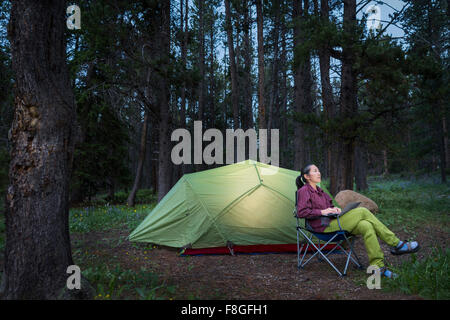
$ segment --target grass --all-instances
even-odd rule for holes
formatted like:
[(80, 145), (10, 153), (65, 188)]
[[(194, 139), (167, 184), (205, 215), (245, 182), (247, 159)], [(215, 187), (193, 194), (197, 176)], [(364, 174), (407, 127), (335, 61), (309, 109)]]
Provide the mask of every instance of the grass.
[(449, 267), (450, 259), (450, 249), (446, 248), (445, 250), (440, 248), (434, 249), (431, 255), (421, 260), (417, 260), (416, 255), (411, 255), (410, 260), (404, 263), (399, 267), (391, 269), (400, 276), (394, 281), (384, 281), (384, 289), (388, 291), (400, 291), (407, 294), (416, 294), (429, 299), (433, 299), (446, 300), (450, 299), (450, 271)]
[[(129, 192), (121, 190), (115, 193), (113, 199), (108, 198), (108, 194), (102, 193), (92, 197), (90, 201), (86, 200), (83, 202), (83, 206), (101, 206), (110, 204), (117, 205), (126, 204), (128, 198)], [(157, 201), (157, 194), (151, 189), (139, 189), (136, 194), (135, 203), (140, 204), (152, 203)]]
[[(114, 250), (126, 241), (125, 236), (120, 236), (116, 239), (105, 238), (89, 244), (89, 252), (86, 248), (86, 244), (82, 241), (73, 241), (73, 257), (83, 274), (94, 287), (96, 294), (94, 299), (99, 300), (124, 299), (137, 299), (146, 300), (173, 299), (176, 290), (176, 286), (166, 284), (152, 271), (142, 267), (137, 271), (119, 263), (118, 255), (125, 254), (119, 250), (115, 256), (108, 255), (102, 250), (105, 246)], [(70, 232), (74, 235), (80, 235), (113, 230), (126, 230), (127, 235), (137, 227), (155, 206), (156, 202), (146, 204), (139, 204), (132, 208), (122, 205), (111, 206), (110, 204), (75, 208), (70, 209), (69, 216)], [(132, 243), (131, 247), (147, 251), (157, 247), (148, 244), (142, 244)]]
[[(127, 267), (118, 262), (117, 255), (112, 256), (107, 254), (101, 247), (94, 244), (89, 246), (84, 245), (83, 241), (74, 241), (73, 248), (73, 258), (75, 262), (80, 268), (83, 275), (93, 287), (95, 291), (94, 299), (99, 300), (132, 299), (137, 300), (147, 300), (172, 299), (176, 291), (176, 287), (172, 285), (168, 285), (156, 274), (147, 268), (141, 266), (139, 269)], [(118, 255), (124, 254), (119, 251)]]
[[(381, 277), (381, 289), (385, 292), (400, 292), (409, 295), (417, 295), (426, 299), (443, 300), (450, 300), (450, 271), (449, 267), (450, 259), (450, 249), (433, 248), (431, 255), (419, 260), (415, 254), (410, 255), (409, 259), (398, 266), (389, 266), (389, 269), (396, 273), (399, 277), (394, 280)], [(354, 280), (355, 284), (363, 288), (366, 288), (368, 273), (363, 271), (356, 274)]]
[[(118, 247), (125, 241), (125, 237), (119, 237), (115, 239), (106, 239), (98, 240), (93, 246), (100, 249), (86, 251), (85, 243), (74, 241), (73, 250), (74, 261), (79, 265), (83, 274), (94, 287), (96, 294), (94, 299), (99, 300), (124, 299), (138, 299), (147, 300), (172, 299), (176, 291), (176, 286), (166, 285), (157, 275), (143, 267), (139, 270), (134, 270), (120, 264), (116, 256), (103, 256), (101, 247), (106, 246), (113, 249)], [(137, 227), (155, 206), (156, 202), (146, 204), (140, 204), (130, 208), (125, 205), (100, 205), (75, 208), (71, 208), (69, 214), (70, 234), (87, 234), (115, 229), (126, 230), (128, 234)], [(151, 250), (156, 247), (148, 244), (140, 244), (132, 243), (133, 248), (145, 250)], [(119, 255), (124, 253), (118, 251)]]
[[(438, 177), (407, 178), (397, 175), (387, 179), (380, 180), (374, 177), (369, 182), (370, 188), (363, 194), (375, 201), (380, 209), (377, 217), (389, 227), (397, 231), (402, 230), (409, 234), (410, 238), (415, 238), (419, 232), (423, 232), (425, 226), (436, 226), (448, 234), (450, 223), (450, 183), (441, 184)], [(410, 259), (397, 267), (392, 267), (393, 271), (399, 274), (399, 278), (394, 281), (384, 279), (382, 287), (387, 291), (394, 291), (418, 295), (430, 299), (450, 299), (450, 282), (449, 271), (450, 249), (433, 248), (431, 255), (418, 261), (416, 254), (411, 255)]]
[(106, 230), (122, 227), (125, 225), (129, 230), (133, 230), (145, 218), (155, 205), (157, 203), (152, 203), (150, 204), (136, 205), (133, 209), (123, 205), (113, 206), (108, 204), (103, 206), (93, 206), (70, 209), (69, 216), (70, 232), (83, 233)]
[(144, 268), (137, 271), (129, 269), (124, 269), (118, 264), (112, 267), (105, 265), (101, 265), (94, 267), (83, 268), (83, 274), (92, 285), (93, 283), (96, 294), (94, 299), (99, 300), (129, 299), (144, 300), (171, 300), (176, 291), (176, 286), (168, 286), (163, 282), (152, 272)]
[(386, 180), (378, 181), (374, 179), (369, 180), (370, 189), (362, 193), (372, 199), (379, 206), (380, 210), (377, 216), (384, 223), (389, 227), (400, 227), (406, 232), (411, 233), (420, 226), (433, 224), (441, 226), (447, 233), (449, 230), (450, 214), (450, 184), (437, 183), (435, 179), (424, 179), (417, 181), (409, 179), (396, 177), (392, 180)]

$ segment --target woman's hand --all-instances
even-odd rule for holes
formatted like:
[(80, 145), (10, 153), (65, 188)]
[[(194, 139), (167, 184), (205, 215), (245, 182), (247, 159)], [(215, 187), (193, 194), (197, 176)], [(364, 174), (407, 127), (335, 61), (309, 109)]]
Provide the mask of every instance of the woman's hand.
[(324, 215), (332, 214), (336, 213), (340, 213), (341, 211), (341, 209), (336, 207), (332, 208), (331, 207), (323, 210), (321, 210), (321, 214)]
[(328, 209), (321, 210), (321, 214), (326, 216), (327, 215), (331, 213), (336, 213), (334, 208), (326, 208)]

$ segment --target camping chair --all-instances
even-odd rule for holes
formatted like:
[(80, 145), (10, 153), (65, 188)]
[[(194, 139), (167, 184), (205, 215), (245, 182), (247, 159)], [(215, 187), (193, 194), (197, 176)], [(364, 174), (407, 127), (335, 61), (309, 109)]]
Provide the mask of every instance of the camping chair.
[[(302, 268), (318, 254), (319, 261), (322, 258), (329, 263), (332, 268), (342, 277), (346, 275), (350, 259), (355, 264), (357, 268), (362, 269), (362, 265), (357, 256), (353, 251), (353, 244), (355, 236), (348, 231), (342, 229), (340, 223), (338, 214), (336, 217), (340, 230), (333, 232), (315, 232), (310, 226), (307, 219), (305, 219), (305, 227), (300, 225), (300, 219), (297, 215), (297, 191), (295, 194), (295, 201), (294, 216), (297, 221), (297, 265), (300, 270)], [(338, 248), (347, 256), (346, 265), (342, 273), (330, 260), (327, 256), (336, 250)], [(306, 254), (310, 248), (313, 253), (305, 262), (303, 262)], [(325, 254), (325, 252), (331, 243), (335, 244), (335, 246)], [(300, 234), (306, 241), (300, 247)], [(348, 251), (342, 247), (343, 241), (348, 245)], [(313, 238), (318, 239), (318, 244), (314, 243)], [(304, 249), (302, 257), (300, 259), (300, 255), (303, 249)], [(321, 241), (326, 242), (321, 246)], [(352, 256), (353, 253), (356, 259), (356, 261)]]

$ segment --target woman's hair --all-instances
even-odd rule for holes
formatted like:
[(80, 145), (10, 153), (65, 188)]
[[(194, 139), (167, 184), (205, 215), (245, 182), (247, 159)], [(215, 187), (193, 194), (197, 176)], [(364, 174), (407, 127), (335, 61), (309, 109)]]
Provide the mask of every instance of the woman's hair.
[(301, 168), (300, 175), (296, 178), (296, 182), (297, 190), (304, 186), (306, 184), (306, 180), (304, 176), (305, 174), (309, 174), (311, 167), (314, 164), (309, 164), (302, 169)]

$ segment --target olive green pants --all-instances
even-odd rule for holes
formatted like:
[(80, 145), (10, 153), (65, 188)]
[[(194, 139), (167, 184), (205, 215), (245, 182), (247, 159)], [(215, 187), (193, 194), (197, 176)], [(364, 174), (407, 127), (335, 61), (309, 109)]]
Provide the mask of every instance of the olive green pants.
[[(370, 265), (376, 265), (380, 268), (384, 266), (384, 255), (380, 247), (377, 236), (387, 244), (390, 246), (396, 246), (400, 241), (392, 231), (391, 231), (382, 223), (367, 209), (363, 207), (358, 207), (344, 214), (343, 216), (339, 218), (342, 229), (346, 230), (355, 235), (360, 235), (363, 237)], [(323, 232), (331, 232), (339, 230), (337, 219), (333, 219)]]

